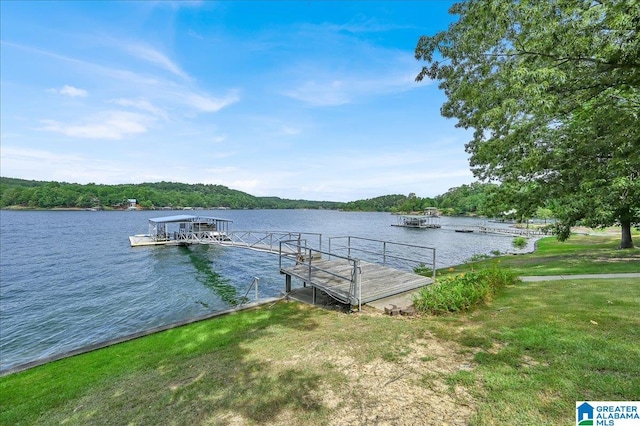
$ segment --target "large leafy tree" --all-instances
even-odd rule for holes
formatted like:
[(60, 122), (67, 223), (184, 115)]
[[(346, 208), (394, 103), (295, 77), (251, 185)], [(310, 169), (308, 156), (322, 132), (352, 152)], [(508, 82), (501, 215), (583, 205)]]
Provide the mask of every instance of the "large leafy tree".
[(640, 223), (640, 2), (636, 0), (471, 0), (453, 5), (449, 12), (460, 17), (446, 31), (420, 38), (416, 50), (416, 58), (427, 62), (416, 79), (430, 78), (437, 80), (448, 97), (441, 110), (444, 116), (458, 119), (457, 126), (474, 130), (472, 139), (466, 146), (473, 172), (479, 179), (500, 181), (504, 198), (513, 203), (522, 216), (531, 215), (539, 205), (551, 206), (558, 220), (558, 238), (567, 239), (571, 226), (580, 221), (589, 226), (622, 225), (621, 248), (632, 248), (631, 227)]

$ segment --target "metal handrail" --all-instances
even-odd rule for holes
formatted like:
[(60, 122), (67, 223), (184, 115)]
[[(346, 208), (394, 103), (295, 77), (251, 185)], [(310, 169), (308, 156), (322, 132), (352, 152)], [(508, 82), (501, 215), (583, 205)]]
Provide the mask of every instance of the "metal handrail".
[[(361, 271), (360, 264), (360, 260), (344, 256), (332, 254), (328, 252), (308, 247), (306, 247), (306, 240), (289, 240), (280, 242), (279, 268), (282, 270), (282, 258), (295, 259), (298, 264), (304, 264), (307, 268), (307, 279), (310, 284), (312, 271), (319, 271), (346, 281), (350, 282), (349, 298), (352, 305), (357, 298), (359, 307), (361, 307), (361, 282), (360, 277)], [(314, 254), (326, 255), (345, 260), (351, 265), (351, 272), (350, 276), (341, 275), (326, 269), (313, 265)], [(294, 247), (296, 250), (287, 251), (283, 250), (283, 245), (287, 247)], [(296, 253), (292, 255), (291, 251)], [(359, 294), (358, 298), (355, 294)]]
[[(315, 271), (320, 271), (334, 276), (338, 278), (342, 278), (350, 281), (351, 278), (343, 275), (337, 274), (331, 271), (312, 265), (313, 253), (329, 255), (331, 253), (307, 247), (299, 247), (306, 252), (302, 257), (305, 260), (302, 262), (298, 261), (299, 264), (306, 264), (311, 269)], [(280, 260), (279, 267), (282, 268), (281, 258), (292, 258), (301, 254), (293, 254), (293, 253), (280, 250)], [(348, 263), (353, 264), (358, 259), (355, 259), (335, 254), (331, 256), (346, 260)], [(284, 243), (303, 241), (307, 240), (289, 240), (287, 241), (281, 241), (280, 244), (281, 248)]]
[[(329, 250), (325, 251), (308, 247), (306, 239), (280, 241), (279, 250), (279, 267), (282, 272), (282, 261), (286, 258), (293, 260), (295, 258), (296, 264), (304, 264), (307, 269), (306, 273), (308, 282), (311, 282), (312, 272), (319, 271), (349, 282), (349, 300), (352, 305), (358, 304), (361, 308), (361, 299), (362, 287), (360, 259), (352, 256), (352, 252), (358, 252), (382, 256), (382, 264), (386, 266), (388, 258), (403, 261), (414, 262), (419, 265), (431, 264), (433, 280), (436, 276), (436, 249), (432, 247), (386, 241), (360, 237), (342, 236), (329, 238)], [(351, 272), (350, 277), (344, 276), (317, 266), (313, 265), (314, 254), (326, 255), (328, 259), (345, 259), (351, 266)], [(418, 259), (409, 257), (389, 251), (389, 246), (396, 246), (431, 251), (431, 259)], [(382, 244), (382, 251), (374, 251), (370, 248), (355, 247), (352, 243), (352, 239), (356, 241), (368, 241)], [(335, 253), (333, 241), (347, 239), (347, 245), (338, 246), (338, 249), (346, 249), (347, 256)]]
[[(259, 279), (258, 277), (254, 277), (244, 296), (243, 297), (239, 306), (243, 305), (245, 300), (248, 300), (247, 296), (252, 287), (254, 287), (255, 289), (255, 294), (254, 301), (256, 304), (259, 300), (259, 288), (258, 290), (259, 284)], [(254, 286), (255, 283), (255, 287)]]
[(262, 248), (258, 245), (263, 244), (271, 251), (276, 251), (277, 245), (280, 241), (289, 241), (295, 238), (300, 239), (304, 236), (313, 236), (317, 238), (319, 248), (321, 248), (322, 242), (322, 234), (318, 233), (297, 232), (289, 231), (256, 231), (251, 230), (247, 231), (230, 231), (227, 235), (233, 243), (249, 248)]
[[(421, 264), (430, 265), (432, 269), (432, 275), (435, 280), (436, 274), (436, 249), (432, 247), (404, 243), (400, 243), (361, 237), (347, 236), (329, 237), (329, 252), (333, 252), (335, 247), (332, 243), (336, 240), (347, 240), (347, 245), (338, 246), (338, 249), (346, 249), (349, 257), (351, 256), (351, 252), (355, 251), (368, 254), (378, 255), (382, 256), (382, 264), (386, 266), (388, 258), (405, 261), (414, 262), (419, 265)], [(431, 251), (431, 257), (430, 261), (426, 261), (423, 259), (410, 258), (395, 254), (389, 252), (387, 245), (421, 249)], [(382, 251), (373, 251), (366, 248), (356, 247), (351, 244), (351, 239), (355, 240), (366, 241), (378, 243), (382, 243)], [(333, 253), (331, 256), (335, 256)]]

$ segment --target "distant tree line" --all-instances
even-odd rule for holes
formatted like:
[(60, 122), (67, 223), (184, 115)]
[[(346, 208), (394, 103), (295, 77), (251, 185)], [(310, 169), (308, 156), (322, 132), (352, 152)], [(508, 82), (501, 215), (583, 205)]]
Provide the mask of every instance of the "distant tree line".
[(489, 202), (496, 185), (475, 183), (450, 189), (445, 193), (432, 198), (421, 198), (412, 193), (405, 195), (398, 194), (348, 202), (313, 201), (284, 199), (277, 197), (258, 197), (220, 185), (204, 184), (189, 184), (170, 182), (112, 185), (47, 182), (0, 177), (0, 208), (17, 207), (34, 209), (75, 208), (123, 209), (128, 207), (128, 199), (136, 199), (139, 207), (146, 209), (195, 207), (200, 208), (260, 209), (339, 209), (347, 211), (369, 211), (402, 213), (419, 212), (435, 207), (447, 215), (486, 215), (494, 213)]
[(114, 185), (102, 185), (91, 183), (85, 185), (72, 183), (49, 182), (33, 181), (0, 177), (0, 208), (15, 206), (36, 209), (67, 208), (96, 208), (115, 209), (128, 207), (128, 199), (136, 199), (139, 206), (145, 209), (168, 207), (176, 208), (193, 207), (211, 208), (252, 209), (338, 208), (341, 203), (333, 202), (282, 199), (277, 197), (258, 197), (220, 185), (200, 184), (188, 184), (168, 182)]
[(387, 195), (374, 198), (347, 202), (339, 208), (350, 211), (386, 211), (396, 213), (419, 213), (431, 208), (436, 208), (444, 215), (498, 216), (507, 209), (493, 201), (498, 186), (494, 184), (475, 183), (452, 188), (445, 193), (432, 198), (427, 197), (423, 198), (419, 197), (413, 192), (408, 195)]

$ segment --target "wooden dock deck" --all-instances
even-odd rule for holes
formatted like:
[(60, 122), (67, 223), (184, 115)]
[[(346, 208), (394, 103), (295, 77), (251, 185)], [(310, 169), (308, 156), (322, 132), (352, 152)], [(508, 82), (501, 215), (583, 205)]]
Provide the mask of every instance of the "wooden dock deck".
[[(301, 263), (287, 267), (281, 267), (280, 272), (287, 275), (287, 291), (290, 291), (290, 277), (295, 277), (304, 281), (306, 285), (321, 290), (340, 302), (345, 304), (358, 305), (364, 304), (391, 296), (420, 288), (431, 284), (435, 281), (431, 278), (381, 265), (362, 261), (359, 264), (360, 278), (356, 281), (353, 276), (354, 266), (342, 259), (336, 260), (314, 259), (310, 262)], [(359, 285), (353, 283), (359, 281)]]
[(483, 233), (488, 233), (503, 234), (524, 236), (528, 237), (552, 235), (552, 231), (542, 228), (501, 228), (493, 227), (479, 226), (479, 231)]

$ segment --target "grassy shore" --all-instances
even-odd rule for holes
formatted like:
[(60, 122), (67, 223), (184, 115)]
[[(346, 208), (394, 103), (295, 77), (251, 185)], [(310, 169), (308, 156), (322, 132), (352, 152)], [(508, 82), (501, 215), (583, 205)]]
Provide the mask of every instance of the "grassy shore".
[[(568, 280), (519, 284), (505, 288), (493, 301), (465, 314), (430, 317), (389, 317), (372, 310), (349, 314), (288, 302), (189, 325), (0, 378), (0, 424), (26, 424), (376, 424), (574, 424), (576, 400), (639, 400), (640, 392), (640, 279), (619, 279)], [(593, 257), (607, 256), (612, 249), (586, 239), (572, 249), (555, 251), (568, 259), (590, 249)], [(586, 266), (580, 266), (562, 273), (584, 273)], [(549, 265), (563, 265), (547, 252)], [(540, 257), (536, 254), (510, 257), (519, 260)]]
[[(564, 242), (560, 242), (554, 237), (546, 237), (536, 241), (536, 251), (522, 255), (506, 255), (467, 263), (453, 268), (454, 272), (462, 272), (474, 269), (479, 269), (499, 262), (501, 267), (508, 268), (523, 276), (530, 275), (556, 275), (640, 272), (640, 250), (636, 248), (623, 250), (617, 248), (620, 243), (620, 237), (616, 235), (600, 235), (596, 236), (580, 235), (573, 235), (570, 239)], [(634, 242), (640, 241), (640, 234), (634, 233)], [(439, 272), (444, 273), (449, 272), (448, 268)]]

